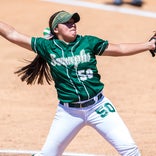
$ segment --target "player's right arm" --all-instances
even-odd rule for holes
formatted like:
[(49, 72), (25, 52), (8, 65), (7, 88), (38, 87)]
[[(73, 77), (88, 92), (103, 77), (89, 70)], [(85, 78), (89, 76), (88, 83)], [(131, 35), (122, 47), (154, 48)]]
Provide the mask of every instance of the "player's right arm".
[(15, 28), (5, 23), (0, 21), (0, 35), (9, 41), (17, 45), (27, 49), (30, 50), (32, 50), (31, 45), (31, 37), (21, 33), (15, 30)]

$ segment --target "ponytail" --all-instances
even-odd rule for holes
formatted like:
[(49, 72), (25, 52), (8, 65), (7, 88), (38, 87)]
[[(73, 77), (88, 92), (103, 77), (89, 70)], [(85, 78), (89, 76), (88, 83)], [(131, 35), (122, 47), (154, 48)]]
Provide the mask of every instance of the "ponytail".
[[(21, 77), (21, 81), (27, 81), (25, 82), (29, 85), (35, 84), (37, 80), (37, 84), (44, 84), (44, 78), (49, 85), (50, 85), (53, 80), (51, 75), (49, 66), (46, 62), (41, 56), (37, 55), (34, 60), (27, 65), (16, 71), (15, 74), (17, 74)], [(55, 34), (53, 29), (52, 29), (51, 25), (56, 15), (62, 11), (58, 11), (51, 16), (49, 20), (49, 28), (44, 30), (46, 31), (42, 33), (45, 33), (50, 32), (50, 33), (47, 39), (51, 40), (55, 38), (57, 38), (56, 34)], [(44, 36), (45, 38), (47, 37), (45, 36)], [(45, 35), (47, 35), (46, 33)]]
[(49, 85), (50, 85), (53, 79), (52, 78), (50, 73), (50, 69), (47, 63), (46, 62), (41, 56), (37, 55), (33, 61), (29, 64), (16, 71), (15, 74), (17, 74), (21, 77), (21, 81), (26, 81), (28, 85), (31, 85), (36, 83), (37, 80), (37, 84), (42, 84), (40, 85), (44, 84), (44, 78)]

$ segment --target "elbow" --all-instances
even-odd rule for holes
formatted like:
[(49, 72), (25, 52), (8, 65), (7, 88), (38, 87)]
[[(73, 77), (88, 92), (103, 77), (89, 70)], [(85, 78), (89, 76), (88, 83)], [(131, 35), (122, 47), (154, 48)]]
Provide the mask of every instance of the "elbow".
[(126, 49), (120, 44), (111, 44), (108, 48), (104, 54), (108, 56), (112, 56), (116, 57), (121, 56), (125, 56), (126, 54)]

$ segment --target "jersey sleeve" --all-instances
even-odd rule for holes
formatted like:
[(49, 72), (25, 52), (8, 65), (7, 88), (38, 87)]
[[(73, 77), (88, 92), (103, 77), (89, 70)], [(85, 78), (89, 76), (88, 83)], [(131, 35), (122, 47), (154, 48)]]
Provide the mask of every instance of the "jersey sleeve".
[(33, 51), (38, 54), (44, 58), (46, 57), (46, 49), (45, 51), (46, 47), (45, 45), (47, 44), (45, 44), (46, 40), (47, 39), (42, 38), (38, 38), (32, 37), (31, 42), (31, 46)]
[(104, 40), (94, 36), (86, 36), (88, 37), (88, 41), (90, 45), (90, 48), (91, 46), (95, 55), (102, 55), (105, 50), (108, 46), (108, 44), (109, 44), (107, 40)]

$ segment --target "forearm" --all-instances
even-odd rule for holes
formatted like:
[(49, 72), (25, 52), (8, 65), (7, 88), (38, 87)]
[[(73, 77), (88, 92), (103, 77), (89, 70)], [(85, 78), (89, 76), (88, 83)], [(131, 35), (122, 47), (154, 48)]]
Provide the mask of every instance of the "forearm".
[(151, 42), (139, 43), (130, 43), (114, 44), (110, 44), (104, 53), (104, 55), (111, 56), (128, 56), (137, 54), (143, 52), (156, 48), (155, 47), (154, 41)]
[(150, 42), (145, 42), (147, 43), (133, 43), (125, 44), (127, 43), (121, 44), (119, 44), (119, 51), (115, 52), (120, 56), (126, 56), (133, 55), (143, 52), (150, 50), (152, 48)]

